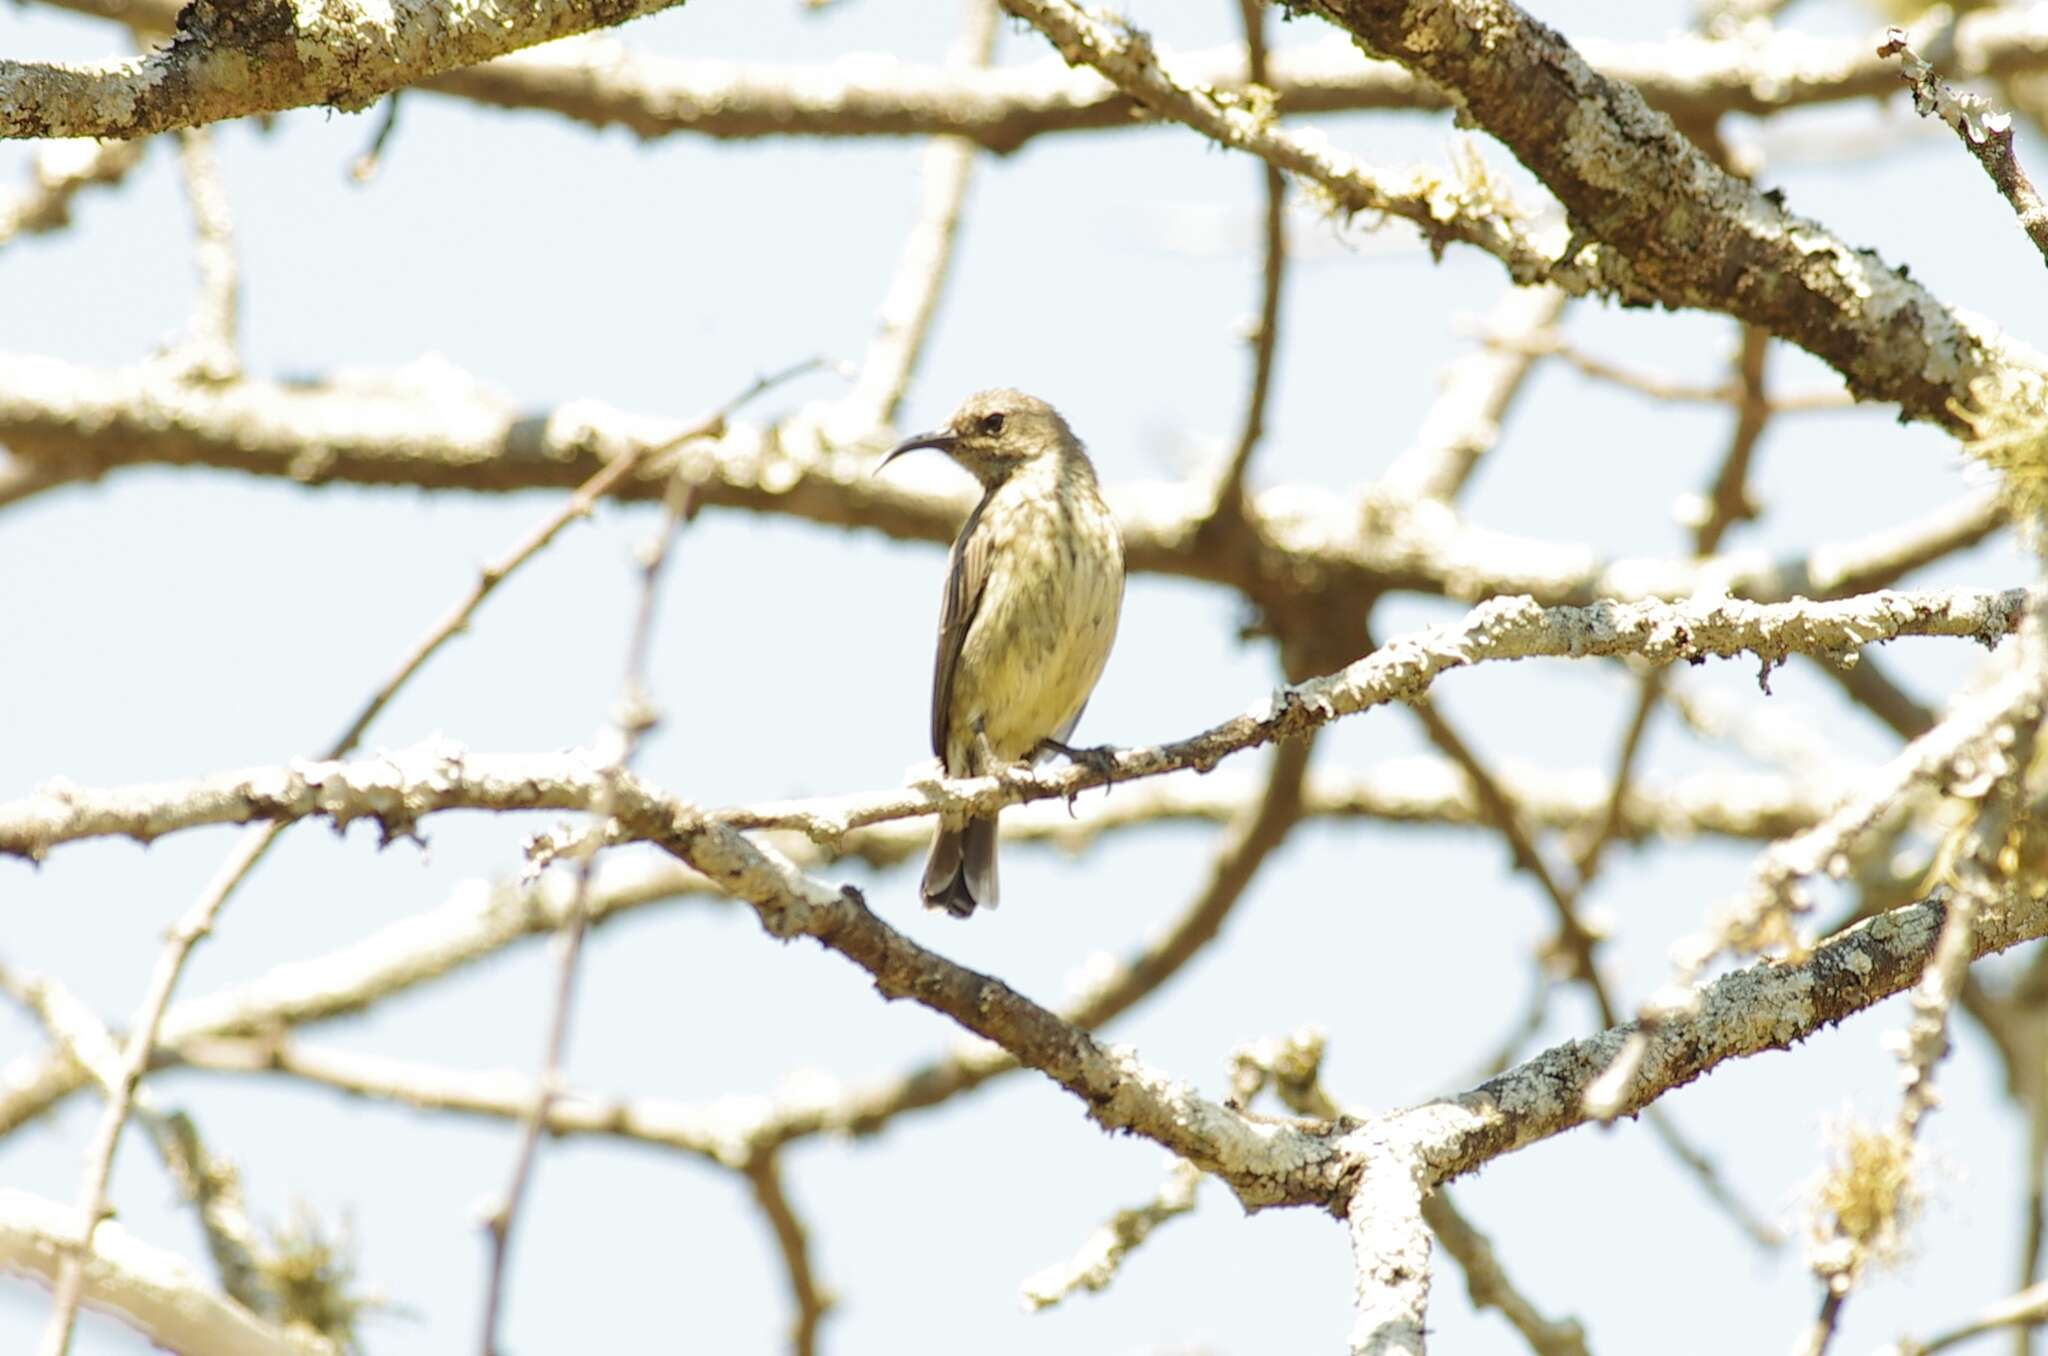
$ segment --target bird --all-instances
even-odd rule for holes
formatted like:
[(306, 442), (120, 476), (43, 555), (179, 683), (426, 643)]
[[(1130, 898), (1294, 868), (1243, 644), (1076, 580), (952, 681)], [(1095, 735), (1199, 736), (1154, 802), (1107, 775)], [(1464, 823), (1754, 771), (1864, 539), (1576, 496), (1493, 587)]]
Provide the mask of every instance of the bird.
[[(1014, 389), (995, 388), (969, 395), (943, 427), (901, 441), (876, 465), (876, 472), (913, 449), (939, 449), (979, 481), (983, 492), (952, 544), (942, 598), (931, 702), (932, 749), (949, 777), (983, 776), (1057, 754), (1100, 767), (1111, 750), (1070, 748), (1069, 740), (1108, 661), (1120, 616), (1125, 574), (1123, 540), (1082, 443), (1053, 405)], [(924, 905), (962, 919), (999, 902), (996, 816), (941, 816), (920, 886)]]

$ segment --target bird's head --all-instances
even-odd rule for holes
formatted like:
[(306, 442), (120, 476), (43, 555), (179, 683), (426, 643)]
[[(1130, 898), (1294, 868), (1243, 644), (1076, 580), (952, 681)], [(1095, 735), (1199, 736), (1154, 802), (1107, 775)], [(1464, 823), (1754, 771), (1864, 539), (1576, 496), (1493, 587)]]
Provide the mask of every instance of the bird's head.
[(1001, 483), (1022, 466), (1039, 458), (1079, 452), (1080, 446), (1063, 417), (1045, 401), (1006, 387), (981, 391), (967, 398), (943, 427), (909, 438), (894, 447), (876, 467), (877, 472), (902, 453), (922, 448), (936, 448), (945, 452), (989, 488)]

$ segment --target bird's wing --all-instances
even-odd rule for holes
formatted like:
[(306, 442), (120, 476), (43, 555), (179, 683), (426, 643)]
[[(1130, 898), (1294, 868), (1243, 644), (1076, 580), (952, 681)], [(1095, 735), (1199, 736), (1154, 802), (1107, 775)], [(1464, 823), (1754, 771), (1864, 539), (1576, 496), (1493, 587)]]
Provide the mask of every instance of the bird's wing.
[[(941, 614), (933, 684), (931, 725), (934, 754), (945, 764), (949, 736), (949, 717), (954, 677), (965, 640), (976, 615), (988, 579), (991, 554), (990, 534), (978, 530), (988, 501), (986, 494), (968, 517), (951, 549)], [(949, 775), (961, 775), (968, 770), (948, 768)]]

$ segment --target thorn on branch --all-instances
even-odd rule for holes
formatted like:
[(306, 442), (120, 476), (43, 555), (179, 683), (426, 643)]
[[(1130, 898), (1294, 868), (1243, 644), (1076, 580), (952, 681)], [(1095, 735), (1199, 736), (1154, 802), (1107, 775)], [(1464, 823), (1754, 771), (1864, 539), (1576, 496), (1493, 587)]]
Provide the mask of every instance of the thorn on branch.
[(386, 148), (396, 126), (399, 107), (403, 91), (393, 91), (385, 100), (379, 124), (368, 147), (349, 165), (348, 178), (358, 186), (368, 184), (379, 171)]

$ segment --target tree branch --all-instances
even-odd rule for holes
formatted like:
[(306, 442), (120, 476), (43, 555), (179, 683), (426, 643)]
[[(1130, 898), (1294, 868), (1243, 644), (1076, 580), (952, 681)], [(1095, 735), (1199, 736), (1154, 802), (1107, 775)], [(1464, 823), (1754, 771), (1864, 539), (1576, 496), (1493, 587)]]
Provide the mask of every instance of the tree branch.
[[(619, 126), (646, 140), (680, 133), (734, 139), (777, 137), (962, 136), (996, 152), (1010, 152), (1040, 135), (1144, 126), (1152, 119), (1144, 108), (1101, 77), (1046, 61), (1016, 66), (974, 80), (946, 67), (864, 60), (823, 66), (752, 64), (665, 57), (595, 38), (512, 54), (429, 77), (418, 88), (495, 107), (543, 110), (596, 128)], [(1760, 40), (1750, 33), (1722, 40), (1683, 33), (1659, 42), (1620, 43), (1589, 39), (1578, 46), (1597, 71), (1638, 88), (1647, 102), (1678, 120), (1697, 124), (1730, 112), (1761, 116), (1812, 105), (1880, 98), (1896, 86), (1896, 69), (1873, 55), (1874, 40), (1777, 31)], [(1453, 102), (1444, 92), (1391, 62), (1364, 60), (1350, 41), (1297, 44), (1273, 53), (1268, 83), (1283, 116), (1379, 110), (1448, 109)], [(2002, 78), (2048, 68), (2048, 46), (2039, 35), (2036, 6), (2009, 6), (1964, 14), (1954, 27), (1955, 68), (1961, 76)], [(1245, 51), (1235, 45), (1172, 54), (1170, 65), (1191, 83), (1236, 95), (1245, 89)], [(165, 33), (174, 28), (181, 0), (45, 0), (50, 5)]]
[[(205, 1352), (210, 1356), (338, 1356), (333, 1345), (317, 1335), (270, 1324), (204, 1285), (178, 1257), (137, 1240), (116, 1223), (100, 1225), (82, 1271), (82, 1295), (89, 1304), (116, 1314), (155, 1345), (171, 1351)], [(11, 1188), (0, 1188), (0, 1266), (53, 1281), (65, 1250), (79, 1233), (79, 1217), (70, 1207)]]
[(1981, 97), (1955, 91), (1913, 50), (1904, 29), (1891, 28), (1876, 53), (1881, 58), (1899, 58), (1901, 76), (1912, 89), (1915, 108), (1923, 117), (1934, 113), (1955, 132), (2013, 210), (2020, 225), (2044, 259), (2048, 261), (2048, 208), (2016, 159), (2011, 114), (1992, 109)]
[(99, 143), (86, 140), (65, 140), (40, 147), (36, 153), (31, 184), (0, 204), (0, 246), (19, 236), (57, 231), (70, 224), (70, 209), (75, 196), (87, 188), (112, 186), (121, 183), (142, 158), (147, 141)]
[[(424, 368), (323, 387), (243, 381), (216, 388), (171, 381), (148, 369), (92, 370), (49, 358), (0, 356), (0, 440), (22, 461), (75, 477), (127, 465), (204, 465), (311, 483), (335, 482), (491, 491), (575, 486), (636, 448), (649, 453), (671, 443), (684, 425), (580, 402), (527, 416), (467, 379)], [(1197, 529), (1212, 508), (1210, 493), (1180, 484), (1140, 484), (1111, 488), (1131, 568), (1253, 589), (1260, 583), (1259, 561), (1332, 601), (1406, 588), (1471, 601), (1497, 594), (1527, 593), (1547, 603), (1724, 592), (1765, 601), (1834, 596), (1885, 587), (1905, 573), (1983, 540), (2005, 521), (1994, 495), (1978, 492), (1916, 520), (1780, 562), (1754, 552), (1711, 560), (1600, 560), (1585, 549), (1471, 528), (1447, 507), (1392, 493), (1345, 495), (1298, 486), (1257, 498), (1261, 560), (1203, 549)], [(736, 425), (722, 438), (649, 459), (609, 491), (616, 499), (658, 499), (673, 466), (703, 504), (785, 514), (812, 522), (877, 530), (895, 538), (947, 543), (971, 505), (964, 494), (931, 494), (868, 476), (871, 456), (830, 446), (815, 423), (800, 417), (768, 429)]]
[(361, 110), (391, 91), (448, 70), (667, 8), (677, 0), (537, 0), (517, 8), (495, 5), (451, 8), (434, 0), (395, 0), (374, 6), (357, 0), (247, 0), (237, 5), (190, 5), (176, 11), (174, 40), (145, 56), (82, 66), (0, 60), (0, 138), (77, 137), (126, 138), (292, 108), (322, 105), (347, 111)]
[[(1174, 743), (1120, 750), (1107, 766), (1008, 771), (987, 777), (922, 781), (902, 790), (713, 811), (704, 820), (739, 829), (789, 828), (831, 845), (853, 829), (889, 820), (940, 813), (983, 814), (1026, 801), (1068, 797), (1091, 787), (1213, 765), (1231, 754), (1306, 734), (1336, 719), (1424, 695), (1439, 674), (1474, 664), (1537, 657), (1579, 658), (1633, 654), (1655, 665), (1750, 653), (1773, 665), (1792, 653), (1829, 654), (1907, 635), (1970, 638), (1990, 645), (2017, 627), (2028, 597), (2025, 590), (1885, 592), (1832, 603), (1763, 605), (1716, 599), (1680, 604), (1647, 603), (1542, 609), (1526, 598), (1494, 600), (1455, 622), (1396, 639), (1335, 674), (1280, 688), (1256, 709)], [(58, 785), (0, 807), (0, 853), (39, 861), (53, 846), (94, 837), (125, 836), (145, 843), (168, 832), (212, 824), (328, 818), (341, 828), (364, 818), (379, 824), (386, 838), (411, 834), (424, 815), (445, 810), (590, 810), (599, 791), (600, 771), (583, 755), (475, 755), (443, 740), (375, 758), (261, 768), (181, 782), (104, 791)], [(662, 806), (695, 818), (659, 791), (629, 775), (619, 778), (619, 800), (642, 814)]]
[(1291, 11), (1316, 14), (1456, 96), (1466, 117), (1500, 139), (1564, 204), (1578, 241), (1599, 242), (1639, 294), (1668, 307), (1726, 312), (1806, 349), (1837, 369), (1862, 399), (1899, 403), (1904, 414), (1965, 434), (1969, 428), (1953, 407), (1987, 402), (2037, 408), (2048, 380), (2042, 357), (1949, 308), (1916, 283), (1783, 207), (1781, 194), (1764, 194), (1718, 167), (1631, 86), (1595, 71), (1561, 36), (1507, 0), (1286, 0)]
[(1568, 300), (1562, 291), (1552, 287), (1513, 288), (1504, 294), (1481, 324), (1482, 344), (1450, 364), (1443, 374), (1441, 388), (1412, 444), (1396, 458), (1383, 479), (1388, 488), (1419, 498), (1454, 499), (1483, 457), (1497, 442), (1506, 413), (1524, 385), (1538, 355), (1520, 342), (1553, 326)]
[(1193, 1210), (1201, 1175), (1186, 1162), (1175, 1159), (1163, 1184), (1151, 1199), (1138, 1206), (1117, 1211), (1087, 1239), (1073, 1257), (1032, 1275), (1023, 1282), (1021, 1293), (1026, 1308), (1036, 1311), (1052, 1307), (1078, 1291), (1098, 1292), (1108, 1287), (1129, 1255), (1161, 1225)]

